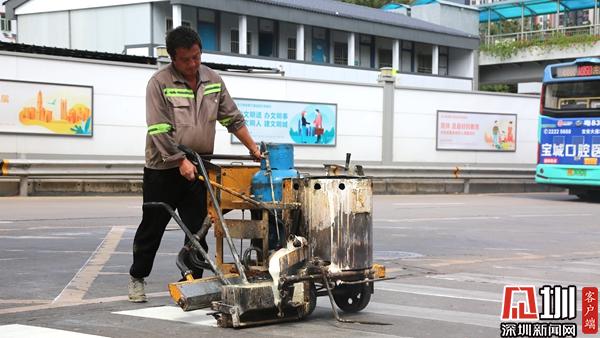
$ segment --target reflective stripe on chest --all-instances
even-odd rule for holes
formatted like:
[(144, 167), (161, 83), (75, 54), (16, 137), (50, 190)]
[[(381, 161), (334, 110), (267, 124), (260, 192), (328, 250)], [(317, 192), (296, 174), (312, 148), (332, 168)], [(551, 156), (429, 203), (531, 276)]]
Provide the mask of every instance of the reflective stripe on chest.
[(194, 98), (194, 94), (193, 90), (189, 89), (175, 88), (165, 88), (163, 91), (165, 97), (179, 97), (190, 98)]
[(203, 95), (206, 95), (214, 93), (221, 92), (221, 83), (212, 83), (214, 84), (209, 84), (204, 87), (204, 90)]

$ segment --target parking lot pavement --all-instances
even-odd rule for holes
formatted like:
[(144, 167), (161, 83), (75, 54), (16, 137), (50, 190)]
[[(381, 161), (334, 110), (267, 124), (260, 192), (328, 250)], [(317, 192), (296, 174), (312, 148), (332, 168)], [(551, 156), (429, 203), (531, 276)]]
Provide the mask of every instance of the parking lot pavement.
[[(168, 227), (147, 286), (149, 303), (133, 304), (127, 301), (126, 293), (132, 241), (140, 215), (140, 197), (66, 197), (4, 198), (0, 200), (0, 337), (151, 337), (178, 336), (223, 337), (234, 336), (339, 337), (380, 336), (428, 337), (499, 337), (504, 285), (551, 285), (600, 286), (600, 222), (600, 211), (597, 204), (578, 201), (565, 194), (499, 194), (494, 195), (423, 195), (374, 197), (374, 261), (383, 263), (396, 279), (377, 283), (372, 299), (365, 311), (355, 314), (341, 314), (347, 318), (385, 323), (390, 325), (341, 324), (335, 322), (327, 298), (319, 298), (317, 310), (304, 321), (236, 330), (217, 328), (215, 320), (204, 310), (183, 313), (168, 297), (165, 286), (179, 277), (174, 258), (183, 242), (183, 233), (172, 224)], [(577, 320), (581, 321), (582, 297), (577, 295)]]

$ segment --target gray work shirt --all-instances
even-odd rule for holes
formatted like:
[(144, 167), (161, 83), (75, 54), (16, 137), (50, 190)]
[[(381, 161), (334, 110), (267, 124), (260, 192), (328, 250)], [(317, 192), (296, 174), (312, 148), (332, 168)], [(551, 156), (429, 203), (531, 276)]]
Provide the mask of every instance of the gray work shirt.
[(245, 124), (243, 116), (230, 96), (220, 75), (202, 64), (199, 69), (199, 79), (197, 88), (193, 90), (172, 64), (155, 73), (148, 82), (146, 94), (146, 115), (148, 130), (146, 141), (145, 157), (146, 167), (154, 169), (168, 169), (177, 167), (184, 154), (177, 148), (178, 144), (186, 145), (200, 154), (212, 154), (214, 149), (215, 127), (217, 120), (231, 132), (234, 132)]

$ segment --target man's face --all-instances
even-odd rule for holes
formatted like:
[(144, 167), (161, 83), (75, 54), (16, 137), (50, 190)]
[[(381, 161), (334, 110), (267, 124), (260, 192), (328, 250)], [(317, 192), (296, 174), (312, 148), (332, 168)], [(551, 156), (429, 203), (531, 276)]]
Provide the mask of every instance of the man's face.
[(185, 77), (192, 77), (196, 75), (198, 71), (199, 67), (201, 63), (201, 51), (198, 45), (196, 44), (189, 48), (177, 48), (175, 57), (173, 59), (173, 64), (178, 71)]

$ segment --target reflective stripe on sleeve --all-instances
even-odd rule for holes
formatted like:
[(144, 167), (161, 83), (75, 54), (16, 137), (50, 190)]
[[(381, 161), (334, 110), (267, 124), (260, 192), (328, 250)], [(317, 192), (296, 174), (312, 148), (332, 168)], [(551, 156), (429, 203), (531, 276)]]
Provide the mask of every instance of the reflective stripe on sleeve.
[(190, 98), (194, 98), (194, 94), (193, 90), (189, 89), (175, 88), (165, 88), (163, 91), (165, 97), (179, 97)]
[(156, 124), (148, 126), (148, 134), (151, 135), (166, 133), (172, 130), (172, 126), (169, 124), (163, 123), (159, 123), (161, 124)]
[(232, 120), (231, 116), (226, 118), (222, 118), (224, 119), (219, 120), (219, 122), (223, 127), (227, 127), (231, 124)]

